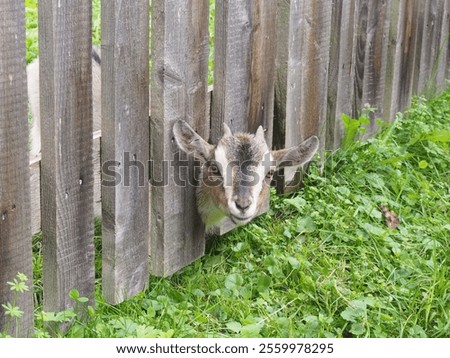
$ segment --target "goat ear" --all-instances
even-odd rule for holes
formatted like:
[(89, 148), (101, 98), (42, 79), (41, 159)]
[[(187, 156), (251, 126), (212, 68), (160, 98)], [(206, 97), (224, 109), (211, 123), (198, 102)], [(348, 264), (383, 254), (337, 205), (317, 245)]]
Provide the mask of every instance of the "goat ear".
[(223, 137), (230, 137), (232, 136), (232, 132), (229, 126), (224, 122), (223, 125)]
[(317, 151), (319, 147), (319, 140), (316, 136), (312, 136), (307, 139), (299, 145), (289, 148), (280, 150), (272, 151), (272, 155), (276, 163), (277, 169), (289, 166), (296, 166), (301, 165), (311, 160), (314, 155)]
[(183, 120), (178, 120), (174, 125), (173, 129), (174, 137), (180, 149), (186, 153), (186, 154), (194, 156), (197, 159), (203, 162), (209, 160), (211, 154), (214, 147), (205, 141), (201, 136), (196, 133), (188, 123)]
[(262, 126), (260, 125), (258, 128), (256, 133), (255, 136), (256, 139), (261, 141), (265, 141), (264, 130)]

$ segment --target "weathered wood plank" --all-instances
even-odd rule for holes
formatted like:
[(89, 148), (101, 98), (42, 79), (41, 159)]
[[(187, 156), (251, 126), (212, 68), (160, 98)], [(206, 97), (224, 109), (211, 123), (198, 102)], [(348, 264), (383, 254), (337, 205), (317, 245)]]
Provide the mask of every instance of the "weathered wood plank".
[[(312, 135), (319, 135), (322, 149), (324, 146), (326, 129), (327, 95), (330, 38), (332, 11), (332, 2), (322, 0), (318, 1), (306, 0), (292, 0), (290, 14), (288, 82), (286, 123), (286, 147), (295, 145)], [(286, 187), (295, 187), (299, 184), (294, 179), (296, 170), (285, 168), (284, 173)]]
[(422, 0), (400, 0), (399, 9), (398, 30), (397, 35), (395, 57), (395, 62), (393, 70), (392, 89), (390, 112), (391, 119), (393, 119), (396, 113), (403, 111), (410, 103), (413, 91), (414, 69), (414, 60), (417, 42), (416, 40), (418, 27), (417, 23), (418, 19), (418, 11), (417, 2)]
[[(30, 175), (28, 163), (28, 131), (26, 69), (25, 44), (25, 11), (24, 2), (13, 0), (0, 0), (0, 153), (0, 302), (5, 303), (9, 302), (15, 304), (24, 312), (22, 317), (17, 320), (6, 315), (4, 309), (0, 306), (0, 332), (4, 332), (17, 337), (25, 337), (30, 336), (34, 333), (33, 320), (32, 265), (31, 230), (30, 219)], [(7, 283), (12, 281), (19, 272), (25, 274), (28, 278), (27, 284), (30, 290), (16, 296)]]
[(252, 6), (252, 24), (250, 82), (249, 115), (248, 120), (248, 131), (254, 134), (261, 124), (265, 130), (265, 137), (268, 143), (272, 143), (273, 131), (274, 97), (275, 75), (275, 61), (277, 50), (276, 36), (277, 30), (277, 6), (276, 1), (253, 1)]
[(383, 120), (389, 122), (393, 121), (397, 112), (397, 109), (395, 105), (393, 106), (392, 98), (398, 93), (398, 86), (394, 83), (395, 71), (398, 71), (398, 64), (401, 57), (401, 50), (402, 39), (400, 35), (401, 31), (404, 14), (401, 4), (404, 0), (393, 0), (391, 2), (389, 31), (387, 41), (388, 42), (387, 49), (386, 69), (384, 90), (383, 107), (382, 111), (383, 115)]
[(172, 128), (175, 120), (184, 119), (205, 138), (209, 138), (209, 124), (205, 120), (205, 116), (208, 91), (207, 77), (208, 65), (208, 46), (209, 32), (208, 28), (209, 8), (209, 0), (161, 0), (152, 4), (152, 51), (151, 150), (152, 167), (151, 190), (151, 257), (153, 274), (160, 276), (170, 275), (202, 256), (205, 248), (204, 228), (196, 208), (193, 161), (177, 155), (178, 149), (173, 139)]
[(128, 2), (115, 0), (102, 3), (101, 15), (102, 29), (102, 164), (103, 171), (102, 184), (102, 252), (103, 256), (102, 277), (103, 293), (108, 302), (115, 304), (133, 296), (143, 290), (148, 281), (149, 198), (148, 175), (149, 143), (149, 126), (148, 117), (149, 109), (148, 86), (149, 69), (148, 65), (149, 47), (148, 49), (149, 4), (148, 0), (139, 0)]
[(421, 59), (422, 53), (423, 37), (425, 25), (425, 14), (427, 5), (430, 0), (416, 0), (414, 4), (417, 10), (416, 15), (416, 20), (415, 43), (414, 67), (413, 76), (413, 86), (412, 90), (414, 96), (419, 94), (419, 83), (421, 67)]
[[(40, 163), (41, 157), (40, 155), (30, 160), (30, 174), (31, 200), (31, 233), (34, 235), (41, 231), (41, 209), (40, 204), (41, 200), (40, 183)], [(100, 153), (101, 135), (100, 131), (95, 131), (93, 137), (93, 156), (94, 178), (94, 196), (93, 194), (94, 214), (95, 217), (101, 217), (102, 213), (101, 202), (101, 172)]]
[(390, 12), (391, 0), (383, 1), (369, 1), (367, 30), (365, 64), (363, 86), (363, 97), (362, 99), (363, 105), (369, 105), (376, 110), (370, 113), (370, 123), (364, 136), (366, 138), (372, 136), (378, 129), (375, 119), (382, 118), (383, 112), (383, 105), (388, 45)]
[[(447, 69), (446, 74), (447, 78), (450, 78), (450, 10), (449, 11), (449, 12), (447, 16), (447, 23), (448, 27), (446, 31), (447, 37), (448, 35), (447, 50)], [(450, 9), (450, 1), (450, 0), (446, 0), (446, 3), (447, 9)]]
[(63, 2), (55, 0), (43, 0), (39, 4), (40, 92), (40, 109), (42, 122), (41, 133), (46, 134), (42, 136), (41, 185), (41, 193), (44, 269), (44, 311), (61, 311), (73, 305), (73, 301), (69, 297), (69, 290), (77, 289), (81, 295), (93, 299), (94, 287), (93, 203), (92, 130), (91, 15), (91, 1)]
[(435, 81), (434, 77), (436, 73), (436, 68), (434, 67), (438, 60), (439, 50), (441, 43), (441, 31), (443, 7), (444, 3), (442, 0), (427, 0), (426, 2), (424, 22), (420, 59), (420, 63), (418, 85), (418, 90), (419, 94), (435, 94)]
[(441, 32), (440, 36), (441, 42), (439, 46), (438, 60), (436, 74), (436, 89), (438, 93), (442, 92), (448, 85), (447, 79), (449, 78), (449, 75), (447, 66), (450, 60), (448, 57), (449, 56), (450, 42), (450, 0), (444, 0), (443, 7), (441, 25)]
[(289, 47), (289, 28), (290, 6), (290, 0), (277, 0), (277, 4), (278, 8), (277, 13), (277, 36), (276, 38), (277, 46), (275, 66), (275, 70), (274, 111), (273, 136), (273, 140), (272, 142), (273, 148), (280, 149), (284, 147), (285, 139), (286, 110), (287, 90), (287, 80)]
[(357, 16), (355, 24), (355, 54), (354, 65), (355, 69), (353, 82), (354, 86), (353, 119), (360, 113), (360, 112), (364, 104), (364, 79), (367, 60), (366, 61), (367, 51), (367, 33), (369, 17), (369, 0), (356, 0), (356, 8)]
[(343, 9), (343, 0), (332, 0), (332, 16), (331, 23), (330, 42), (329, 61), (328, 74), (327, 107), (326, 129), (325, 140), (325, 148), (332, 150), (334, 149), (334, 138), (337, 115), (336, 111), (337, 105), (338, 90), (339, 66), (339, 58), (341, 42), (342, 13)]
[(215, 55), (214, 86), (211, 131), (211, 139), (215, 144), (222, 137), (222, 124), (226, 122), (233, 131), (248, 132), (250, 88), (251, 53), (252, 47), (252, 0), (237, 0), (235, 1), (217, 1), (216, 6), (215, 33)]
[(356, 66), (355, 65), (357, 52), (356, 50), (357, 30), (358, 8), (356, 1), (343, 1), (340, 35), (340, 43), (337, 86), (336, 112), (333, 141), (333, 149), (338, 148), (341, 144), (342, 139), (344, 135), (344, 127), (341, 118), (342, 114), (346, 114), (350, 116), (355, 116), (354, 103), (355, 99), (355, 87), (354, 82)]

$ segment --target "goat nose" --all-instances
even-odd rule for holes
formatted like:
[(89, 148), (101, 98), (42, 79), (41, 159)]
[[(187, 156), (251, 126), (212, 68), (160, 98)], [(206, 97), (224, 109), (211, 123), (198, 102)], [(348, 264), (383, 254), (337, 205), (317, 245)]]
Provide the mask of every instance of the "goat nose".
[(251, 203), (251, 201), (247, 199), (248, 200), (243, 199), (239, 199), (235, 201), (235, 204), (238, 210), (239, 209), (240, 211), (244, 211), (246, 210), (250, 207)]

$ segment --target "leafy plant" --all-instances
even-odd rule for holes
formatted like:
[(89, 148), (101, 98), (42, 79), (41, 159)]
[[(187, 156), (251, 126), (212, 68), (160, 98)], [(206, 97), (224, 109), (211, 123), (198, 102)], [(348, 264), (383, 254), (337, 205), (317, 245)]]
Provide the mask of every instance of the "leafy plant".
[(15, 336), (18, 337), (20, 336), (21, 319), (24, 313), (17, 305), (17, 301), (20, 294), (30, 290), (27, 284), (28, 279), (26, 275), (22, 273), (18, 273), (16, 277), (11, 281), (6, 284), (10, 286), (10, 290), (14, 292), (12, 302), (7, 302), (1, 305), (4, 309), (4, 313), (10, 319), (6, 325), (4, 332), (0, 332), (0, 336), (7, 336), (10, 328), (11, 322), (15, 321)]

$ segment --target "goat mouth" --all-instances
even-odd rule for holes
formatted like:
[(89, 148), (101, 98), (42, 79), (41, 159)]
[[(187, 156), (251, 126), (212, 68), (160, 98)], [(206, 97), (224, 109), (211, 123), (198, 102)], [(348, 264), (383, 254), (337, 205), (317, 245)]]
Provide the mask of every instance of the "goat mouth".
[(252, 217), (251, 216), (247, 217), (239, 217), (234, 215), (230, 215), (230, 218), (233, 222), (234, 223), (238, 225), (242, 225), (246, 223), (252, 219)]

